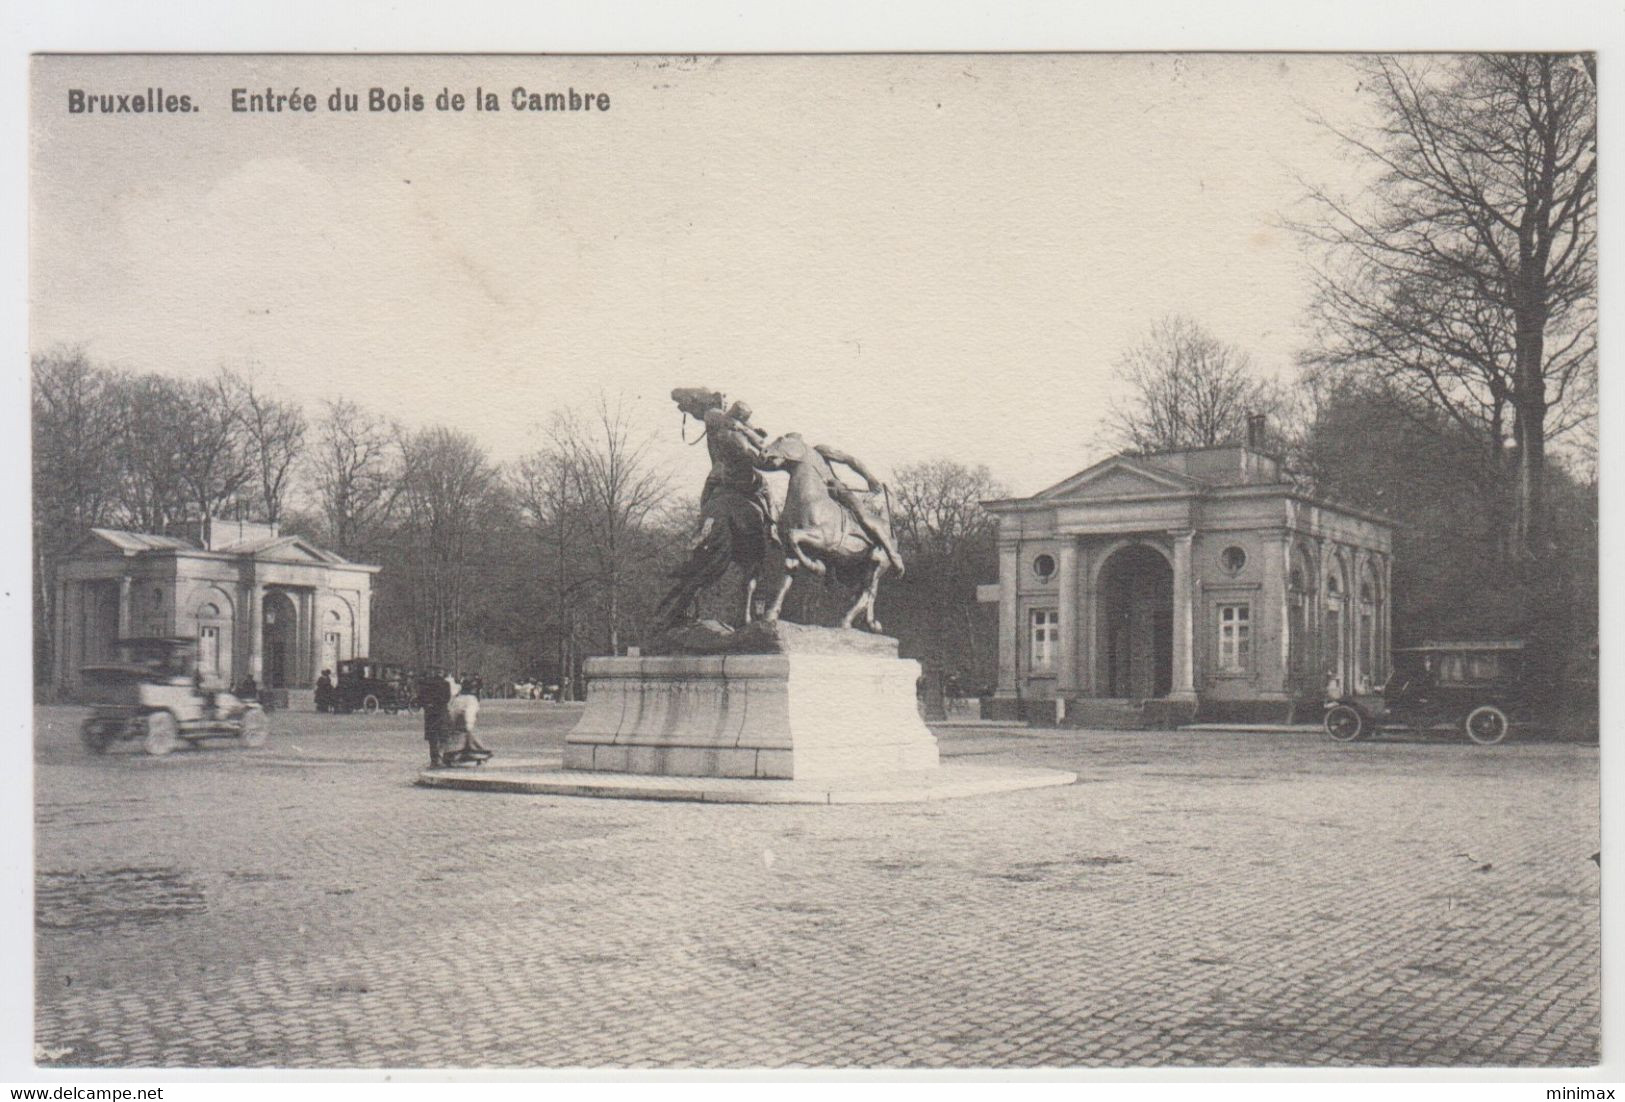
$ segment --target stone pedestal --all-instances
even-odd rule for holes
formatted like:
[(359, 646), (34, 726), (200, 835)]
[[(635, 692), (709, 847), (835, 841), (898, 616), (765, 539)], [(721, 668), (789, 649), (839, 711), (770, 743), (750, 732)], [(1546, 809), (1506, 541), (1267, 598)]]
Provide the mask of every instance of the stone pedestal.
[(936, 741), (919, 716), (916, 701), (918, 662), (896, 658), (896, 640), (850, 631), (781, 624), (761, 625), (712, 640), (705, 649), (767, 651), (771, 653), (715, 653), (591, 659), (586, 666), (588, 693), (585, 713), (566, 739), (565, 770), (668, 776), (816, 781), (864, 778), (934, 769), (940, 764)]

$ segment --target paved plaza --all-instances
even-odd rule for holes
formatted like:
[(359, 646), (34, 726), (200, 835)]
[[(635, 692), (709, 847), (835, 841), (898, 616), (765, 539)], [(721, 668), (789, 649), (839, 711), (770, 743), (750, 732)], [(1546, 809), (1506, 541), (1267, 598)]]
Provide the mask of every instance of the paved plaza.
[[(153, 760), (129, 749), (94, 758), (78, 745), (76, 708), (37, 709), (36, 1050), (48, 1066), (644, 1068), (1587, 1065), (1599, 1057), (1598, 754), (1596, 746), (1524, 742), (1483, 749), (1445, 739), (1335, 745), (1312, 735), (938, 729), (945, 760), (1073, 770), (1072, 786), (918, 804), (854, 806), (733, 806), (426, 790), (411, 784), (427, 754), (410, 718), (274, 714), (271, 744), (253, 752), (223, 742)], [(557, 759), (575, 708), (530, 702), (490, 702), (481, 733), (505, 761)]]

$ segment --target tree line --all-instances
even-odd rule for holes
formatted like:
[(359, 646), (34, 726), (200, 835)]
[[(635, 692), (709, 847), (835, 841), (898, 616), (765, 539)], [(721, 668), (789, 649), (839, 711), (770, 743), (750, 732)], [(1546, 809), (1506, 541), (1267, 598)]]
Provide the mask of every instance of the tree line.
[[(32, 357), (36, 679), (48, 677), (55, 568), (93, 526), (181, 537), (199, 545), (212, 518), (264, 519), (353, 560), (378, 564), (372, 613), (373, 655), (378, 660), (482, 671), (490, 683), (535, 677), (574, 692), (586, 656), (623, 653), (644, 641), (654, 609), (693, 534), (697, 487), (676, 486), (621, 403), (605, 395), (588, 409), (558, 411), (539, 429), (537, 448), (509, 463), (496, 462), (474, 437), (444, 426), (406, 427), (351, 399), (325, 400), (310, 408), (267, 392), (249, 370), (222, 369), (208, 379), (187, 381), (97, 364), (81, 349), (55, 349)], [(992, 682), (991, 614), (975, 603), (975, 586), (996, 569), (992, 523), (978, 503), (1003, 491), (986, 470), (943, 459), (900, 468), (891, 475), (898, 536), (911, 570), (884, 595), (882, 609), (910, 652), (956, 672), (967, 686)], [(839, 597), (807, 585), (788, 612), (796, 618), (829, 616)], [(732, 579), (700, 611), (719, 616), (733, 612)]]

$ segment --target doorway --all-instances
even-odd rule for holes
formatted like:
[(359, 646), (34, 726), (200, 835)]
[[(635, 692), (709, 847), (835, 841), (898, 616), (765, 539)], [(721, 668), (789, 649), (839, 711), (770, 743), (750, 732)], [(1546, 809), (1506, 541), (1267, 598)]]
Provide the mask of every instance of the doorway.
[(295, 604), (287, 594), (274, 591), (266, 594), (262, 604), (262, 615), (264, 650), (263, 679), (265, 688), (274, 689), (291, 687), (296, 682), (298, 665), (297, 643), (298, 637), (297, 610)]
[(1173, 649), (1172, 567), (1164, 556), (1150, 546), (1139, 544), (1123, 548), (1111, 555), (1101, 571), (1099, 586), (1104, 620), (1104, 685), (1107, 697), (1145, 699), (1166, 697), (1172, 689)]

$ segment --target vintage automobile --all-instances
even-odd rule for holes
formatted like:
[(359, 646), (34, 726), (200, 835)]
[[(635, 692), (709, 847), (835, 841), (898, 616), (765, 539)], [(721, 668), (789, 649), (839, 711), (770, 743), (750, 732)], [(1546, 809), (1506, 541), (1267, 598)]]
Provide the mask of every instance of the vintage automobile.
[(333, 697), (335, 710), (342, 712), (361, 712), (371, 715), (383, 711), (393, 713), (418, 710), (416, 679), (412, 672), (401, 667), (378, 662), (365, 658), (355, 658), (338, 662)]
[(199, 686), (196, 676), (196, 641), (190, 638), (125, 638), (115, 644), (120, 658), (116, 664), (85, 667), (82, 680), (92, 711), (81, 727), (81, 737), (89, 750), (101, 754), (115, 741), (140, 739), (147, 754), (165, 756), (183, 740), (194, 746), (205, 738), (235, 738), (248, 747), (260, 747), (267, 741), (269, 726), (262, 706), (225, 692), (209, 692)]
[(1456, 730), (1478, 745), (1495, 745), (1507, 737), (1514, 725), (1528, 719), (1528, 699), (1523, 677), (1523, 641), (1510, 640), (1483, 642), (1432, 642), (1409, 648), (1395, 648), (1392, 674), (1379, 694), (1348, 696), (1325, 703), (1324, 732), (1334, 741), (1349, 742), (1396, 730), (1420, 733), (1441, 729)]

